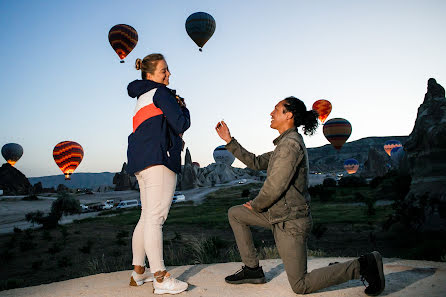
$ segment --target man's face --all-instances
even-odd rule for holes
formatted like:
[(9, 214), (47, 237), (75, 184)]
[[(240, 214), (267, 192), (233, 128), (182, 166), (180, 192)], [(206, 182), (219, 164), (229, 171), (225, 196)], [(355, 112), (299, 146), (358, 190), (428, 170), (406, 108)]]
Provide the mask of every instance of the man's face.
[(285, 108), (284, 105), (284, 99), (277, 104), (276, 105), (274, 109), (271, 113), (271, 122), (270, 127), (278, 130), (283, 126), (287, 124), (289, 119), (292, 114), (291, 112), (286, 112), (284, 113)]

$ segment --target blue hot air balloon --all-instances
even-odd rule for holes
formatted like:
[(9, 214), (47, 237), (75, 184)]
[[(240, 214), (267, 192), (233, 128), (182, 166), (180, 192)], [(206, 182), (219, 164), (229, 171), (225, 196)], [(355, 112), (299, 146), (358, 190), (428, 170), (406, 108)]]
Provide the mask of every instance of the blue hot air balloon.
[(405, 154), (405, 151), (403, 147), (394, 147), (391, 151), (391, 155), (390, 155), (393, 162), (394, 162), (398, 167)]
[(352, 174), (356, 173), (359, 167), (359, 162), (355, 159), (348, 159), (344, 161), (344, 169), (349, 173), (347, 174)]
[(197, 12), (190, 15), (187, 19), (185, 25), (186, 30), (191, 39), (200, 47), (198, 51), (202, 51), (202, 48), (206, 43), (212, 36), (215, 31), (216, 25), (215, 19), (209, 14), (204, 12)]
[(16, 143), (8, 143), (3, 146), (1, 150), (2, 155), (8, 163), (14, 166), (16, 162), (20, 159), (23, 154), (23, 150), (22, 146)]
[(227, 166), (231, 166), (235, 159), (235, 158), (232, 153), (227, 150), (224, 145), (221, 145), (216, 148), (213, 153), (213, 156), (216, 163), (223, 163), (229, 165)]

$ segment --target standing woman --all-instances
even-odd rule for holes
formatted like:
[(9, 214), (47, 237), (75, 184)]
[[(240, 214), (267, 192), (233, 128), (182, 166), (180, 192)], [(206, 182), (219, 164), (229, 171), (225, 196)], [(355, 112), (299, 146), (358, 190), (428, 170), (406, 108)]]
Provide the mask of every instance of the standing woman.
[[(170, 73), (164, 56), (160, 54), (149, 54), (142, 60), (137, 58), (135, 68), (141, 71), (142, 80), (135, 80), (128, 85), (128, 93), (131, 98), (138, 98), (133, 118), (133, 131), (128, 138), (128, 163), (127, 172), (135, 175), (139, 183), (141, 204), (141, 215), (139, 221), (134, 230), (132, 241), (133, 262), (134, 268), (130, 282), (130, 286), (138, 286), (153, 280), (154, 294), (175, 294), (187, 290), (188, 284), (172, 277), (166, 270), (163, 258), (163, 239), (162, 228), (170, 208), (176, 186), (177, 175), (180, 171), (181, 165), (181, 153), (183, 146), (182, 135), (190, 126), (190, 114), (181, 98), (175, 95), (175, 91), (168, 88)], [(150, 272), (146, 271), (145, 264), (146, 254), (149, 262)]]

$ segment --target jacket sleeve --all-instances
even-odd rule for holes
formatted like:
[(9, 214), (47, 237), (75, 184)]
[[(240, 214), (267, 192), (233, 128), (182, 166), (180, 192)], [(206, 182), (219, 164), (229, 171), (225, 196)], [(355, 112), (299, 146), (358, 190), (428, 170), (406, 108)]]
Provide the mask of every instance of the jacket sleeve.
[(159, 87), (156, 92), (153, 99), (155, 106), (161, 109), (163, 113), (166, 118), (169, 125), (175, 133), (180, 134), (186, 131), (190, 126), (190, 115), (188, 109), (185, 107), (180, 107), (174, 97), (166, 87)]
[(251, 203), (252, 208), (257, 212), (261, 212), (265, 211), (275, 203), (289, 187), (290, 183), (296, 172), (298, 166), (302, 161), (304, 157), (304, 152), (299, 144), (291, 140), (284, 140), (278, 144), (274, 152), (274, 159), (268, 169), (268, 175), (258, 195)]
[(257, 156), (254, 154), (249, 152), (239, 144), (235, 138), (231, 138), (233, 139), (225, 146), (227, 150), (231, 152), (234, 156), (242, 162), (248, 167), (255, 170), (263, 170), (267, 169), (269, 160), (272, 152), (270, 152)]

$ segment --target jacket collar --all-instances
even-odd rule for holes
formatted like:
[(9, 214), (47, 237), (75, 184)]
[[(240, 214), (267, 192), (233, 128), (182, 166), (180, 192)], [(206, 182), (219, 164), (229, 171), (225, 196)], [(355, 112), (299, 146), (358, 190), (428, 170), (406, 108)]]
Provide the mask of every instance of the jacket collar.
[(284, 132), (279, 136), (275, 139), (274, 139), (273, 143), (275, 146), (279, 143), (282, 138), (283, 138), (287, 135), (293, 132), (293, 131), (299, 134), (296, 127), (293, 127), (289, 129)]

